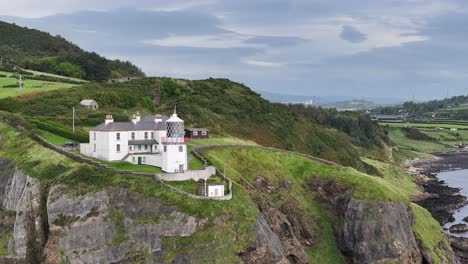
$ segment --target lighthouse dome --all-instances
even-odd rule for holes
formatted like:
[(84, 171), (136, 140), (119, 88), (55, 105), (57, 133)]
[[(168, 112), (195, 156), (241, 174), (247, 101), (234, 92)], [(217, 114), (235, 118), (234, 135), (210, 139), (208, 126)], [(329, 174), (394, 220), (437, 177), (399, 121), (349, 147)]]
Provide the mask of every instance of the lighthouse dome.
[(183, 138), (185, 133), (184, 128), (184, 121), (177, 116), (176, 109), (174, 109), (174, 112), (168, 120), (166, 120), (167, 137), (170, 138)]

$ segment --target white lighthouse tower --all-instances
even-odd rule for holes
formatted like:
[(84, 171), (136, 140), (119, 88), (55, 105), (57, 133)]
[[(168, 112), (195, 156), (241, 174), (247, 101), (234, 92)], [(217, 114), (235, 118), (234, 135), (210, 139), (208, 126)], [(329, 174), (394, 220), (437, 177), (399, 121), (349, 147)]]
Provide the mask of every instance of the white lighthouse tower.
[(163, 139), (162, 170), (168, 172), (182, 172), (187, 170), (187, 146), (184, 139), (184, 121), (178, 117), (175, 108), (173, 113), (170, 118), (166, 120), (166, 127), (167, 137)]

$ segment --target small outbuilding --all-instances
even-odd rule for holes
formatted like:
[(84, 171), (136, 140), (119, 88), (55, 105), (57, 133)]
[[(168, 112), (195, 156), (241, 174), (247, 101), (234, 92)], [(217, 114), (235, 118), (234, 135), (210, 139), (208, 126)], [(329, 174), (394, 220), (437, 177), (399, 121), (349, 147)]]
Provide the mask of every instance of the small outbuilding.
[(80, 104), (85, 107), (91, 109), (95, 110), (99, 108), (99, 107), (98, 103), (94, 100), (90, 99), (85, 99), (81, 101)]
[(185, 137), (189, 138), (198, 139), (204, 139), (209, 138), (209, 130), (206, 128), (188, 128), (190, 129), (185, 129)]
[(213, 197), (220, 197), (224, 196), (224, 191), (225, 188), (224, 183), (211, 183), (201, 182), (198, 187), (198, 192), (200, 196)]

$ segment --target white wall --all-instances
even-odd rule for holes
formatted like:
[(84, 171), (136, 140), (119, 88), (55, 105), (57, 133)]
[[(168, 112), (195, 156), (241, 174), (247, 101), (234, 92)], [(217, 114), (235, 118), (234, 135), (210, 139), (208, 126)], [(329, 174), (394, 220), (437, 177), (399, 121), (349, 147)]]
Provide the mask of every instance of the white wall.
[(224, 185), (208, 185), (208, 197), (219, 197), (224, 196)]
[[(163, 147), (163, 152), (162, 169), (163, 171), (172, 173), (173, 172), (179, 172), (180, 170), (180, 165), (182, 165), (185, 172), (188, 168), (187, 163), (187, 148), (186, 144), (165, 144)], [(182, 152), (179, 151), (179, 147), (182, 147)], [(164, 147), (166, 147), (166, 152), (164, 152)]]

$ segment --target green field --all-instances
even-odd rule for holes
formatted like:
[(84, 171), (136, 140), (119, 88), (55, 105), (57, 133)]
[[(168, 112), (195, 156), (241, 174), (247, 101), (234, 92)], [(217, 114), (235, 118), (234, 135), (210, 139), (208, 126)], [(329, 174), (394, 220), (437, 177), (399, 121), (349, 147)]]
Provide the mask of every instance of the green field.
[(63, 79), (68, 80), (84, 82), (90, 82), (88, 81), (76, 78), (64, 76), (48, 73), (31, 70), (25, 70), (24, 68), (24, 71), (32, 73), (36, 76), (41, 75), (46, 76)]
[(407, 127), (428, 128), (443, 128), (448, 129), (452, 128), (463, 129), (468, 129), (468, 125), (457, 124), (441, 123), (413, 123), (407, 122), (409, 123), (402, 122), (404, 123), (379, 122), (379, 124), (383, 126), (398, 127)]
[(444, 150), (448, 149), (453, 148), (453, 144), (447, 144), (447, 142), (431, 141), (424, 141), (411, 139), (406, 136), (403, 131), (398, 128), (391, 128), (389, 131), (389, 136), (392, 141), (397, 144), (398, 148), (407, 149), (418, 152), (427, 153)]
[(5, 88), (2, 86), (9, 85), (13, 85), (17, 83), (17, 80), (14, 78), (6, 78), (0, 78), (0, 98), (10, 97), (14, 97), (27, 94), (39, 92), (50, 91), (60, 89), (69, 88), (77, 85), (72, 84), (53, 82), (34, 80), (25, 80), (20, 94), (19, 88)]

